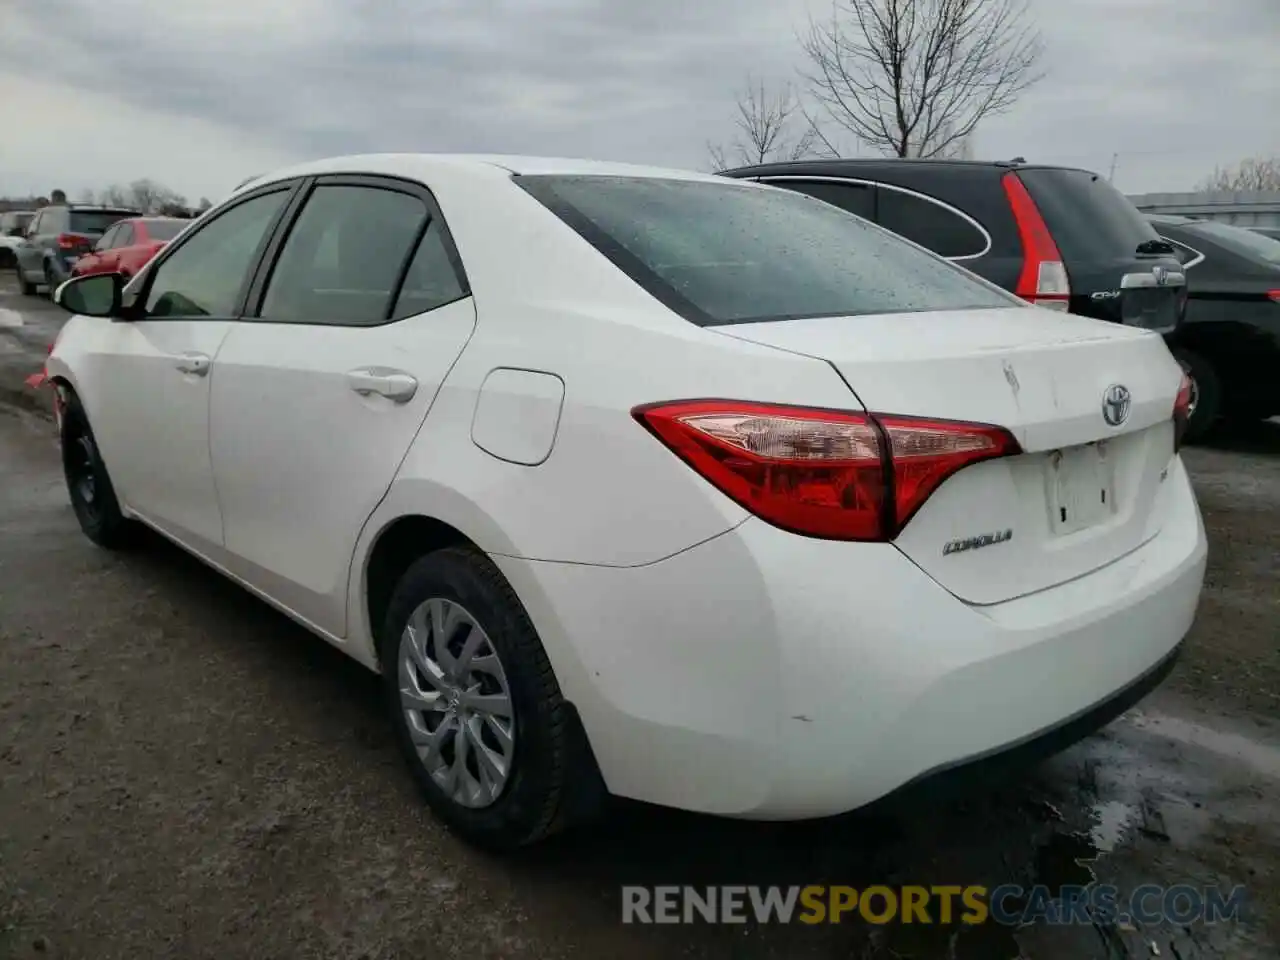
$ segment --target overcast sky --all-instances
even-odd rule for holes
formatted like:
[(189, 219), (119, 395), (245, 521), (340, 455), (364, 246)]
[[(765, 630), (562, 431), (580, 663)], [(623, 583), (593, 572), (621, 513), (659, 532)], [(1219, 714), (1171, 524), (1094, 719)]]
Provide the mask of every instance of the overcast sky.
[[(246, 177), (306, 158), (376, 151), (458, 151), (566, 155), (707, 168), (706, 142), (730, 138), (735, 95), (749, 70), (771, 82), (792, 76), (800, 62), (796, 35), (809, 13), (829, 11), (829, 0), (162, 0), (0, 0), (0, 195), (64, 188), (73, 198), (83, 189), (150, 176), (190, 197), (218, 199)], [(1045, 41), (1047, 78), (1008, 114), (984, 122), (975, 141), (978, 156), (1069, 163), (1107, 171), (1117, 153), (1116, 184), (1127, 192), (1188, 189), (1216, 164), (1280, 151), (1280, 0), (1030, 0)]]

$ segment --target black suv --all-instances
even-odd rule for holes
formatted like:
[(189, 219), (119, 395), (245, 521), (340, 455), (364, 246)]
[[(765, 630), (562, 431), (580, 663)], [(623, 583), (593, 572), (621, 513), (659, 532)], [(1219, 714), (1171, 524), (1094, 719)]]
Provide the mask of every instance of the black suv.
[(1149, 329), (1166, 335), (1174, 332), (1186, 309), (1185, 275), (1171, 245), (1163, 241), (1135, 207), (1106, 180), (1086, 170), (1020, 163), (898, 159), (840, 159), (765, 164), (720, 172), (723, 176), (754, 180), (814, 196), (881, 225), (957, 263), (1037, 305)]

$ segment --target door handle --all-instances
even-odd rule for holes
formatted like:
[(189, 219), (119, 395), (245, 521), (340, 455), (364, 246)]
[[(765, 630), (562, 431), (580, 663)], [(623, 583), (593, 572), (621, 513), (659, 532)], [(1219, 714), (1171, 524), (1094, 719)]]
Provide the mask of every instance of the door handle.
[(175, 357), (175, 366), (181, 372), (198, 376), (203, 376), (207, 374), (210, 367), (211, 361), (207, 355), (191, 352), (187, 352)]
[(408, 402), (416, 393), (418, 382), (414, 377), (405, 372), (383, 368), (365, 368), (347, 372), (346, 378), (349, 388), (361, 396), (376, 394), (400, 403)]

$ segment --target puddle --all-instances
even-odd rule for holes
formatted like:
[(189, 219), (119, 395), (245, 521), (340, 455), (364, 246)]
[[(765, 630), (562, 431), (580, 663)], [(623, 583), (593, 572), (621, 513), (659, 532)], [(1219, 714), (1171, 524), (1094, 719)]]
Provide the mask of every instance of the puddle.
[(1140, 816), (1139, 810), (1130, 804), (1117, 800), (1098, 802), (1087, 813), (1094, 823), (1090, 830), (1090, 839), (1097, 852), (1103, 854), (1112, 852), (1124, 838), (1130, 828)]
[(1238, 762), (1271, 779), (1280, 779), (1280, 748), (1264, 742), (1236, 733), (1217, 730), (1202, 724), (1165, 714), (1153, 713), (1136, 713), (1129, 720), (1135, 728), (1213, 753), (1220, 757)]

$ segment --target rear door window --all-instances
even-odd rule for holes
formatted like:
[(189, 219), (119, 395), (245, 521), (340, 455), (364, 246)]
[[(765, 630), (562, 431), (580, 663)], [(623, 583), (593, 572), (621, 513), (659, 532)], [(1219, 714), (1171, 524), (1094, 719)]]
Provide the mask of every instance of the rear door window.
[(868, 184), (860, 184), (827, 180), (763, 180), (770, 185), (793, 190), (832, 204), (842, 209), (868, 220), (875, 220), (875, 198), (874, 187)]
[(168, 241), (174, 238), (188, 225), (188, 221), (182, 220), (147, 220), (146, 227), (148, 238), (153, 241)]
[(117, 248), (129, 246), (134, 243), (134, 230), (132, 224), (123, 224), (118, 227), (118, 232), (113, 239), (111, 245), (113, 248)]
[(971, 222), (947, 207), (924, 196), (881, 185), (878, 192), (877, 221), (884, 227), (945, 257), (953, 258), (979, 256), (989, 248), (988, 236)]
[(1023, 169), (1016, 173), (1031, 195), (1063, 256), (1066, 260), (1095, 261), (1134, 257), (1142, 242), (1160, 239), (1153, 227), (1125, 196), (1099, 175), (1079, 170), (1057, 169)]
[(841, 209), (786, 190), (765, 189), (730, 179), (713, 181), (601, 176), (520, 176), (514, 180), (610, 259), (616, 266), (676, 313), (701, 326), (798, 318), (1022, 306), (1021, 301), (962, 270)]
[(262, 320), (343, 325), (383, 324), (390, 318), (391, 297), (429, 215), (423, 200), (409, 193), (374, 187), (338, 185), (321, 185), (315, 188), (289, 234), (270, 277), (260, 313)]

